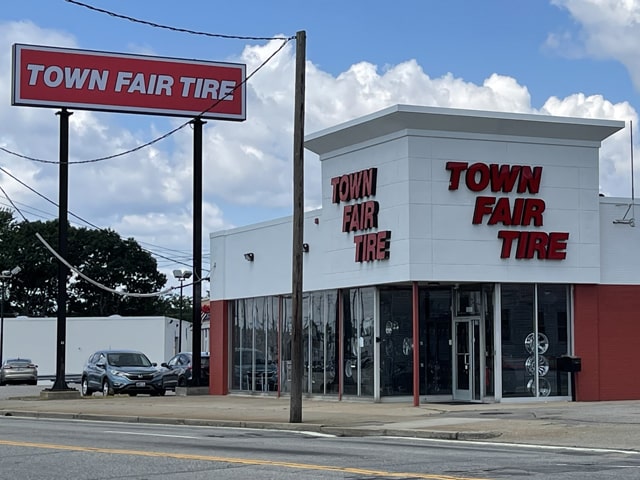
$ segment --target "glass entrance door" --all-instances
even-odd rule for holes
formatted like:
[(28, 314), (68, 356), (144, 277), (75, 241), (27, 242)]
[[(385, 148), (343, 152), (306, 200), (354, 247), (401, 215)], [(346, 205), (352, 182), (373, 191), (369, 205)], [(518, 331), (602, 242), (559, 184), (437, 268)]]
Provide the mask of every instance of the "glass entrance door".
[(455, 318), (454, 323), (453, 354), (453, 383), (454, 387), (453, 392), (453, 399), (459, 401), (480, 401), (482, 393), (481, 390), (481, 374), (482, 368), (480, 350), (480, 317), (473, 317), (471, 318)]

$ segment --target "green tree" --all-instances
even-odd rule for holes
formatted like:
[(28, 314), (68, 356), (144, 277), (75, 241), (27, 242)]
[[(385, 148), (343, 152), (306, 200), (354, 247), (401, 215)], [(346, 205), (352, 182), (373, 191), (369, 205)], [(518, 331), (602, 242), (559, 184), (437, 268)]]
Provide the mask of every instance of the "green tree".
[(57, 244), (57, 222), (31, 222), (17, 223), (13, 221), (9, 224), (3, 223), (0, 235), (2, 239), (2, 250), (0, 258), (0, 269), (9, 270), (17, 266), (23, 270), (9, 281), (10, 285), (9, 308), (21, 315), (40, 316), (52, 315), (57, 309), (57, 261), (37, 238), (36, 233), (40, 234), (49, 244), (56, 248)]
[(171, 293), (166, 299), (166, 308), (162, 314), (174, 318), (179, 319), (182, 314), (182, 320), (186, 322), (192, 322), (193, 302), (193, 298), (185, 295), (183, 295), (181, 304), (179, 293)]
[[(10, 306), (19, 314), (33, 316), (54, 316), (57, 311), (57, 283), (58, 261), (37, 237), (36, 232), (54, 249), (58, 249), (58, 221), (16, 223), (10, 212), (0, 210), (0, 269), (10, 269), (18, 265), (23, 269), (11, 282)], [(66, 261), (84, 275), (96, 282), (112, 289), (130, 293), (142, 294), (160, 291), (166, 283), (166, 276), (158, 271), (156, 260), (133, 239), (122, 239), (112, 230), (94, 230), (69, 226)], [(70, 271), (67, 282), (68, 316), (147, 315), (161, 315), (167, 308), (167, 300), (160, 297), (144, 297), (122, 296), (108, 291), (91, 283)]]

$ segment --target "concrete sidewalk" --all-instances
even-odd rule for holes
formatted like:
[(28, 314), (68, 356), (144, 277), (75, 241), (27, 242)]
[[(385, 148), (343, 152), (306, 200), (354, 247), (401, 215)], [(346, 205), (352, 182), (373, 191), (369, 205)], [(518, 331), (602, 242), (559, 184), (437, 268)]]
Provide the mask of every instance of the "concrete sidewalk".
[(160, 397), (139, 396), (135, 397), (124, 396), (104, 397), (97, 394), (92, 397), (60, 400), (32, 396), (0, 400), (0, 415), (158, 423), (300, 430), (347, 436), (375, 435), (489, 441), (527, 444), (616, 449), (640, 451), (640, 401), (602, 402), (582, 403), (578, 402), (514, 403), (488, 404), (449, 404), (431, 403), (413, 407), (411, 402), (379, 403), (317, 399), (304, 399), (302, 409), (303, 423), (289, 423), (290, 397), (252, 396), (179, 396), (175, 395)]

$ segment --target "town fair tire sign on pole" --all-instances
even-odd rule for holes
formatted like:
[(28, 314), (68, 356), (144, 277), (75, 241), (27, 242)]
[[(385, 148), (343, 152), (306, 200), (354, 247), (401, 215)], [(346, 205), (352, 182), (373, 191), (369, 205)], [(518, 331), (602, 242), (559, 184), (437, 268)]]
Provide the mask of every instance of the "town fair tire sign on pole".
[(230, 120), (246, 120), (245, 83), (246, 66), (242, 64), (212, 62), (49, 47), (20, 44), (14, 44), (13, 52), (12, 105), (16, 105), (106, 111)]
[[(242, 121), (246, 119), (246, 65), (179, 59), (19, 44), (14, 44), (12, 60), (12, 105), (60, 108), (60, 153), (58, 253), (65, 258), (67, 247), (68, 143), (69, 109), (89, 110), (171, 116), (192, 118), (196, 130), (194, 150), (194, 237), (201, 232), (201, 205), (202, 119)], [(66, 316), (67, 293), (66, 289), (67, 267), (59, 260), (57, 308), (56, 379), (51, 390), (56, 391), (70, 390), (65, 378)], [(201, 240), (194, 238), (194, 323), (193, 352), (199, 352), (201, 348), (199, 303), (200, 303)], [(200, 379), (200, 355), (194, 355), (194, 377)]]

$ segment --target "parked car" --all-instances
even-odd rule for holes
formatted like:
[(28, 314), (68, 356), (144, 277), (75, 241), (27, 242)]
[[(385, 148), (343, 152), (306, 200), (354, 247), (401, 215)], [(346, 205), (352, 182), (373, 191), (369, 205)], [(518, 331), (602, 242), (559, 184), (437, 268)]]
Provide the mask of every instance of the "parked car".
[(33, 363), (31, 359), (27, 358), (12, 358), (4, 361), (0, 369), (0, 386), (10, 383), (17, 383), (36, 385), (38, 380), (38, 374), (37, 365)]
[(153, 395), (164, 395), (167, 390), (173, 387), (169, 384), (165, 384), (164, 374), (166, 370), (151, 362), (144, 353), (132, 350), (104, 350), (96, 352), (90, 356), (83, 369), (81, 380), (81, 392), (83, 396), (89, 396), (100, 390), (105, 396), (119, 393), (123, 393), (133, 396), (142, 393)]
[[(182, 352), (177, 354), (168, 361), (160, 365), (168, 370), (165, 373), (165, 381), (180, 386), (186, 386), (191, 383), (192, 377), (192, 352)], [(201, 386), (209, 385), (210, 358), (209, 352), (201, 352)]]

